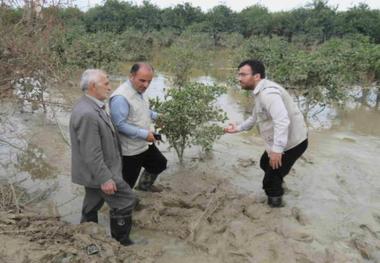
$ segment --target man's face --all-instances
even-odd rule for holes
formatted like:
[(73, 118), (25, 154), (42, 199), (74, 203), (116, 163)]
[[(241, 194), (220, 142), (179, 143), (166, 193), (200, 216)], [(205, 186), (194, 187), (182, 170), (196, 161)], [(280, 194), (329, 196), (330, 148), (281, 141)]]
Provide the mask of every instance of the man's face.
[(260, 79), (260, 74), (252, 74), (252, 70), (250, 66), (248, 65), (243, 65), (238, 71), (238, 77), (237, 77), (242, 88), (242, 89), (249, 90), (253, 90), (256, 86), (258, 82)]
[(111, 88), (109, 80), (107, 75), (103, 73), (100, 73), (98, 77), (98, 78), (97, 82), (92, 85), (91, 86), (93, 94), (92, 95), (99, 100), (104, 101), (109, 95), (111, 91)]
[(139, 93), (143, 93), (146, 91), (150, 84), (153, 78), (153, 72), (150, 68), (146, 67), (141, 67), (138, 71), (130, 76), (130, 80), (133, 86)]

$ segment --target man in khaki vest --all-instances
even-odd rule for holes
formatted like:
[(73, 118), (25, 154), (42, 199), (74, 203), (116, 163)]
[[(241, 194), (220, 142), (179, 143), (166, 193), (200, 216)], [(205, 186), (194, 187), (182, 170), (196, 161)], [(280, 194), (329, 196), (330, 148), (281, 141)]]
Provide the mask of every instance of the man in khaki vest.
[(137, 63), (132, 66), (128, 80), (116, 89), (110, 98), (110, 107), (112, 119), (119, 132), (121, 142), (123, 158), (123, 177), (130, 187), (134, 187), (139, 176), (141, 168), (144, 168), (136, 188), (143, 191), (159, 192), (163, 190), (158, 187), (153, 185), (159, 174), (166, 169), (167, 160), (154, 144), (156, 138), (151, 126), (153, 121), (157, 119), (158, 113), (150, 110), (148, 100), (143, 94), (148, 88), (152, 80), (154, 73), (153, 67), (145, 63)]
[(305, 151), (308, 145), (307, 132), (307, 128), (302, 114), (287, 91), (278, 84), (269, 80), (265, 79), (265, 68), (262, 62), (257, 60), (245, 60), (238, 67), (238, 77), (241, 87), (246, 90), (252, 90), (255, 102), (255, 106), (251, 116), (240, 125), (231, 123), (225, 129), (225, 133), (234, 133), (251, 129), (256, 124), (258, 124), (260, 133), (266, 144), (266, 150), (263, 154), (260, 161), (260, 166), (264, 171), (263, 187), (268, 197), (268, 204), (272, 207), (282, 207), (282, 196), (284, 193), (282, 185), (283, 179), (289, 172), (295, 162)]

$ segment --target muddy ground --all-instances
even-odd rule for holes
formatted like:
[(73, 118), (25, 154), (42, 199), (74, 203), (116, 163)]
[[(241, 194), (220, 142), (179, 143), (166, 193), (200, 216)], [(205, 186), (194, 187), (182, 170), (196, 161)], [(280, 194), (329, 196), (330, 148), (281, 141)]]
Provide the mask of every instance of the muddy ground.
[[(361, 262), (380, 262), (380, 179), (379, 175), (380, 134), (379, 113), (371, 111), (357, 111), (344, 117), (329, 130), (310, 132), (310, 146), (306, 153), (296, 164), (286, 179), (285, 207), (274, 209), (267, 207), (264, 193), (261, 188), (262, 172), (257, 164), (264, 148), (263, 142), (254, 132), (223, 136), (216, 144), (212, 156), (202, 156), (196, 147), (186, 152), (185, 166), (180, 166), (174, 153), (164, 144), (158, 145), (169, 161), (169, 167), (160, 177), (158, 183), (164, 187), (163, 193), (146, 193), (135, 191), (141, 200), (139, 210), (134, 212), (132, 237), (140, 243), (130, 247), (123, 247), (109, 237), (107, 206), (102, 209), (100, 215), (100, 224), (79, 224), (83, 189), (70, 182), (70, 152), (67, 143), (67, 125), (69, 110), (59, 106), (45, 114), (18, 112), (11, 103), (2, 103), (0, 136), (0, 262), (171, 262), (175, 263), (198, 262)], [(242, 119), (241, 112), (230, 110), (228, 115)], [(231, 110), (236, 107), (232, 99), (224, 97)], [(91, 247), (97, 249), (96, 253), (89, 255), (88, 251)], [(79, 96), (71, 93), (72, 101)]]
[[(376, 176), (380, 166), (376, 155), (380, 148), (380, 140), (375, 137), (362, 136), (337, 131), (328, 133), (311, 133), (311, 147), (287, 177), (286, 206), (278, 209), (269, 208), (265, 202), (265, 196), (261, 188), (261, 172), (257, 164), (262, 150), (262, 143), (259, 138), (245, 135), (227, 135), (217, 143), (213, 156), (202, 157), (195, 151), (189, 152), (185, 167), (178, 166), (173, 153), (165, 150), (165, 146), (160, 145), (169, 159), (170, 167), (161, 177), (159, 183), (166, 189), (161, 193), (148, 193), (136, 192), (142, 200), (140, 209), (134, 213), (134, 227), (132, 237), (138, 240), (143, 239), (142, 244), (129, 247), (121, 247), (109, 237), (107, 222), (107, 208), (103, 209), (102, 214), (105, 219), (102, 224), (71, 224), (60, 220), (59, 212), (38, 207), (32, 208), (16, 204), (13, 196), (21, 196), (22, 190), (3, 183), (1, 188), (0, 239), (0, 262), (380, 262), (380, 193), (379, 180)], [(95, 244), (100, 252), (89, 256), (86, 250), (89, 244)]]

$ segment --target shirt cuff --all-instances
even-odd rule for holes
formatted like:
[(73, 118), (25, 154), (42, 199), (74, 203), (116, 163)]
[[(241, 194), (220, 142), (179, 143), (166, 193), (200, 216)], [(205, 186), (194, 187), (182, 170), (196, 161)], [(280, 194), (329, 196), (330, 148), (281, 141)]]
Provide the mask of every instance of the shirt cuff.
[(102, 185), (106, 183), (114, 181), (111, 179), (109, 179), (104, 182), (100, 184)]
[(276, 145), (273, 145), (271, 151), (277, 153), (283, 153), (284, 151), (284, 147)]
[(146, 140), (148, 136), (149, 132), (148, 130), (144, 129), (139, 129), (137, 133), (137, 136), (141, 139), (142, 139)]

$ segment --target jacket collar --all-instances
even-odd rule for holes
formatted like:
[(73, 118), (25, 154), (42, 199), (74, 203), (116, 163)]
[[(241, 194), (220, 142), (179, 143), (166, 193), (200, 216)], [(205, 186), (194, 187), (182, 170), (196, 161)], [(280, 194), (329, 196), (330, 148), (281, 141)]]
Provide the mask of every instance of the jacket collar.
[(84, 95), (96, 103), (97, 106), (102, 109), (105, 105), (106, 104), (102, 101), (98, 100), (98, 99), (87, 94)]
[(266, 81), (266, 79), (261, 79), (253, 91), (253, 94), (256, 95), (262, 90), (264, 89)]
[[(100, 100), (94, 100), (93, 97), (87, 95), (83, 95), (83, 100), (87, 101), (93, 108), (96, 112), (97, 111), (100, 117), (109, 127), (112, 131), (114, 133), (115, 133), (115, 129), (111, 120), (109, 116), (108, 117), (106, 111), (102, 109), (99, 105)], [(106, 105), (104, 104), (106, 103), (102, 102), (103, 105)]]
[(131, 82), (129, 78), (125, 83), (127, 87), (129, 87), (132, 91), (133, 89), (134, 93), (142, 97), (143, 97), (143, 94), (136, 90), (136, 89)]

